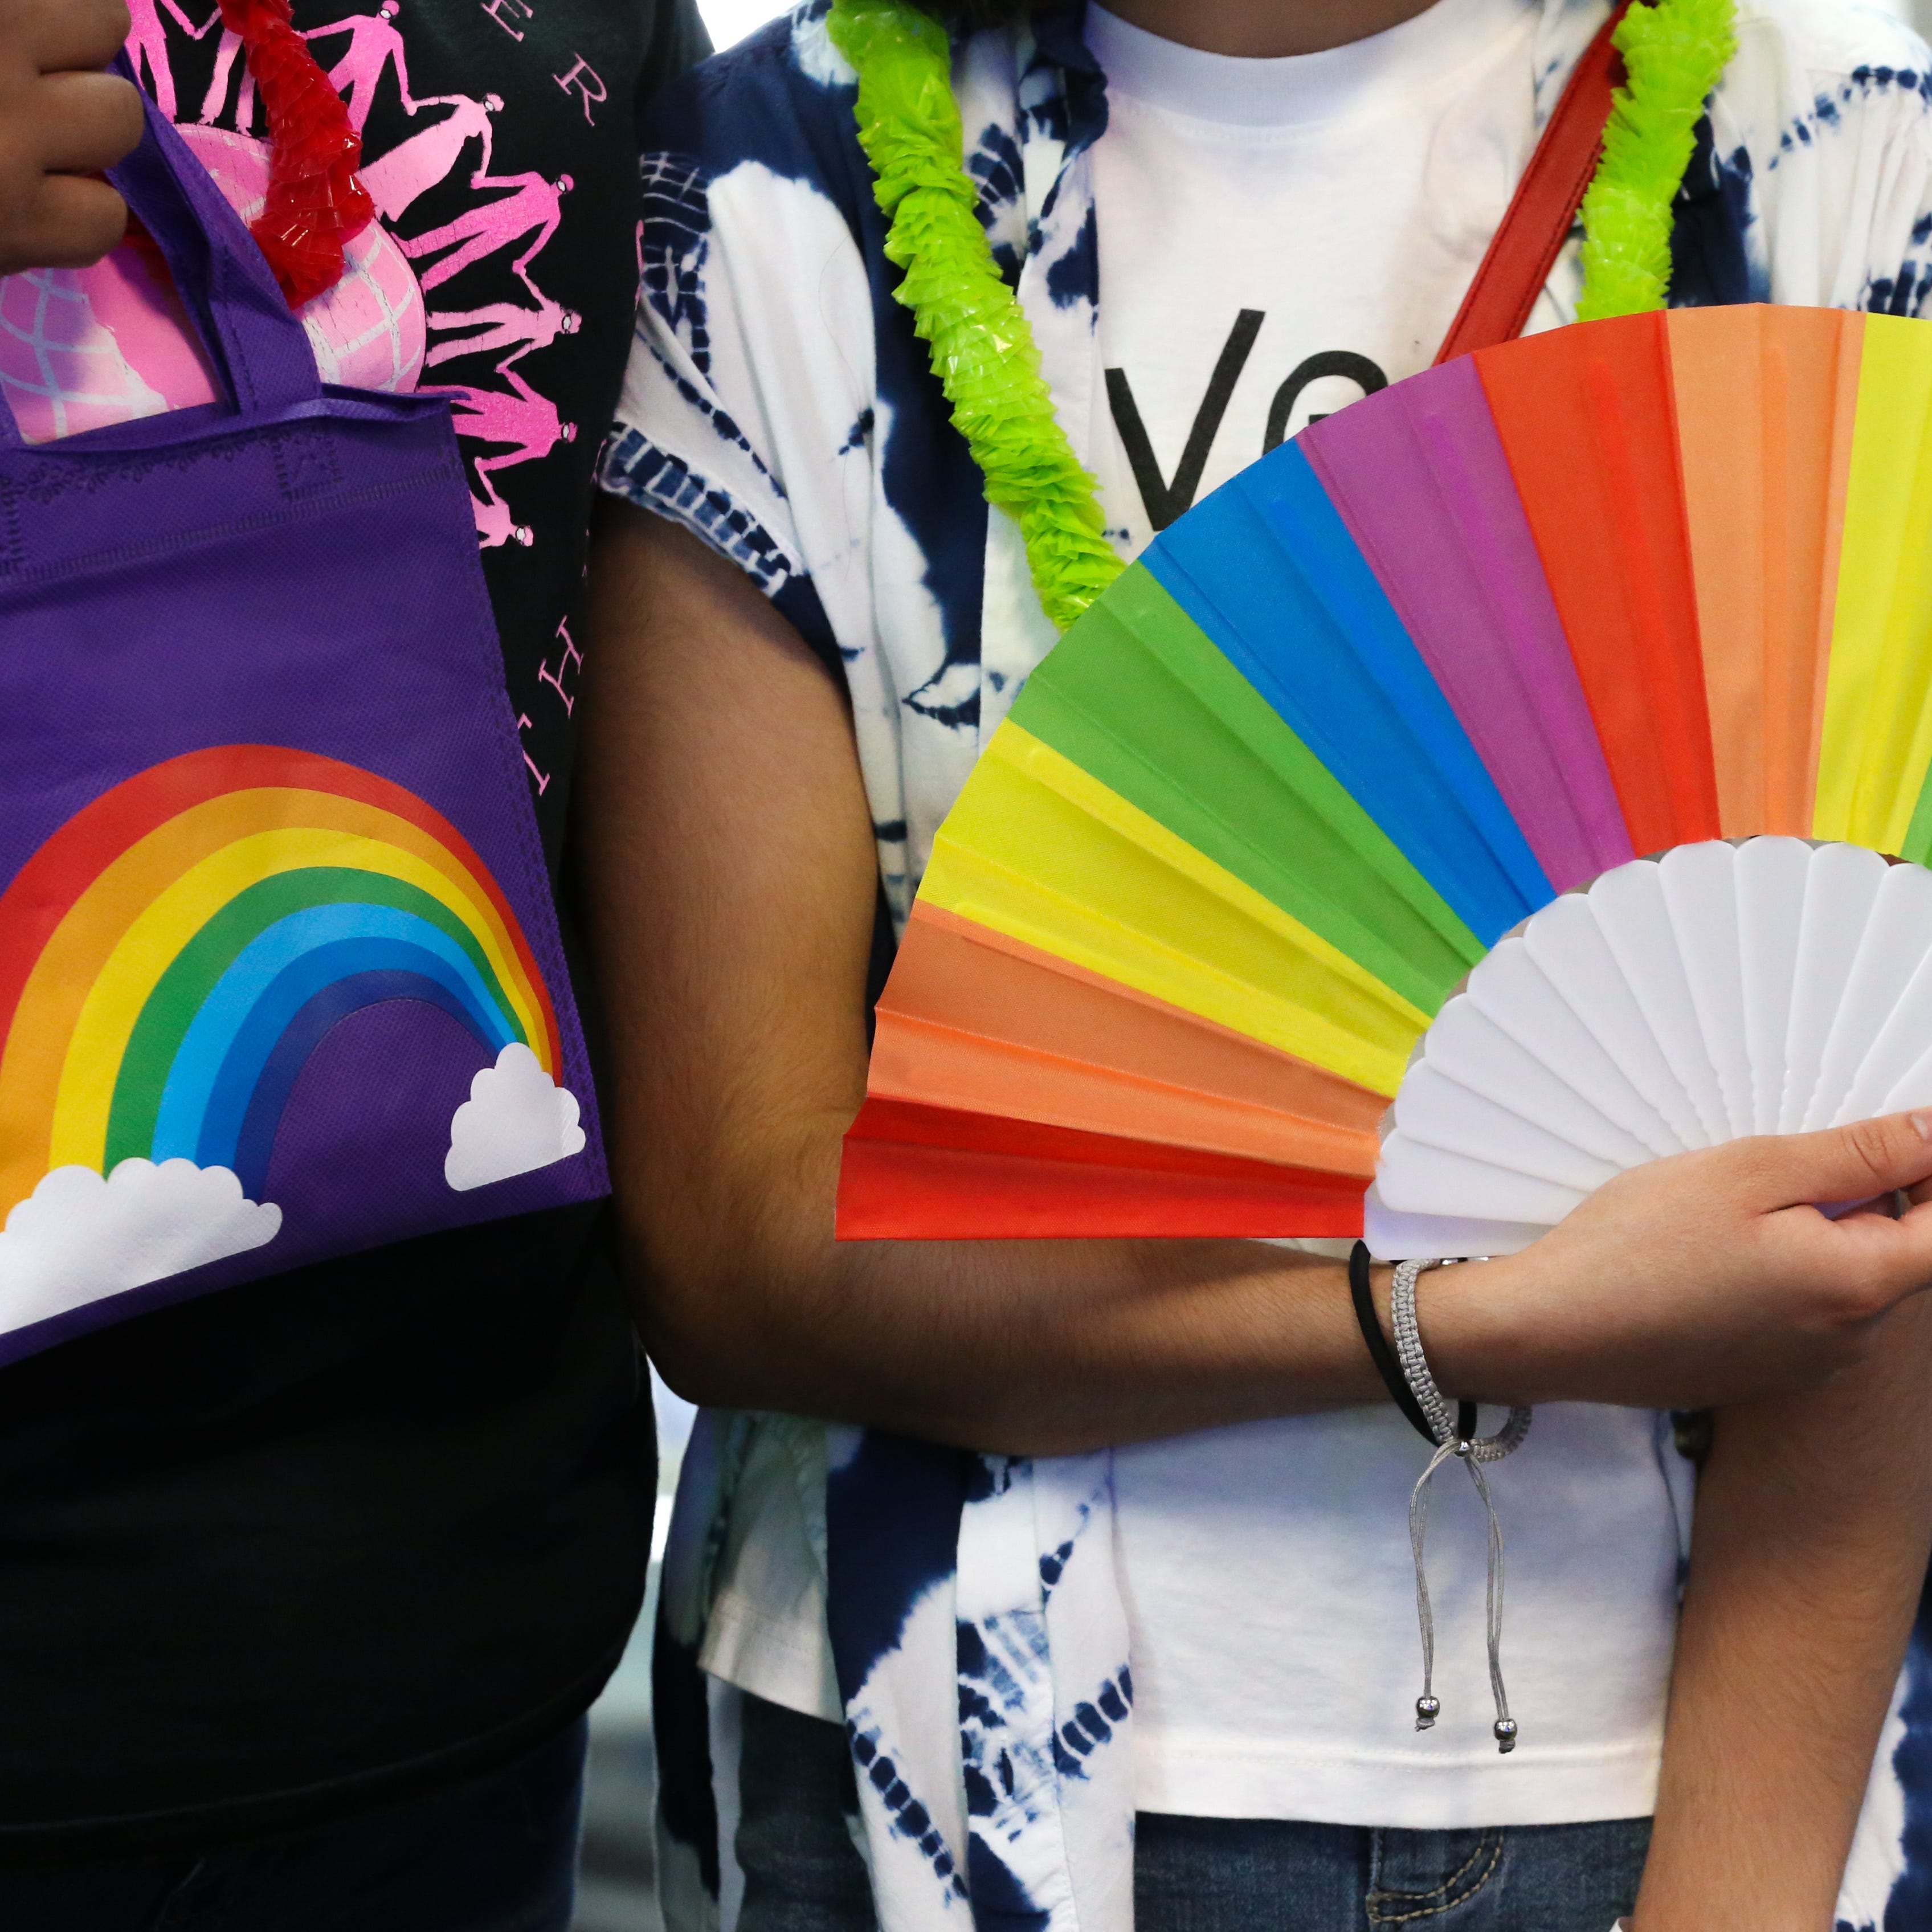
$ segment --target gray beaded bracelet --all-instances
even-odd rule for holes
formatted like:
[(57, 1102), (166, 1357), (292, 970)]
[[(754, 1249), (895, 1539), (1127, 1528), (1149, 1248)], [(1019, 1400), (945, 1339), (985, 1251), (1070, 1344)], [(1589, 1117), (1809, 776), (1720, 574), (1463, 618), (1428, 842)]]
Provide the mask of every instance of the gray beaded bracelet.
[(1529, 1430), (1533, 1412), (1527, 1407), (1510, 1408), (1503, 1428), (1491, 1437), (1476, 1438), (1459, 1431), (1457, 1412), (1443, 1396), (1429, 1367), (1420, 1335), (1416, 1311), (1416, 1286), (1420, 1274), (1449, 1263), (1405, 1262), (1394, 1272), (1391, 1306), (1396, 1354), (1408, 1387), (1433, 1432), (1437, 1448), (1411, 1495), (1410, 1526), (1424, 1666), (1424, 1690), (1415, 1706), (1417, 1730), (1431, 1728), (1440, 1714), (1441, 1703), (1433, 1693), (1434, 1622), (1424, 1556), (1430, 1484), (1438, 1469), (1452, 1457), (1462, 1461), (1486, 1512), (1489, 1528), (1486, 1612), (1487, 1654), (1496, 1715), (1492, 1732), (1501, 1754), (1514, 1750), (1519, 1729), (1509, 1712), (1500, 1658), (1504, 1584), (1504, 1547), (1500, 1526), (1483, 1465), (1500, 1461), (1520, 1447)]

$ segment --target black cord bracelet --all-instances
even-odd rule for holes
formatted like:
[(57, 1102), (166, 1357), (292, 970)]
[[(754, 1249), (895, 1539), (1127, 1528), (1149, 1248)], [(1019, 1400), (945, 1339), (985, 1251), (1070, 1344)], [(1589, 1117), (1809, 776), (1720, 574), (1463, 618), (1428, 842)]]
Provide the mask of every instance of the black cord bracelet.
[[(1351, 1252), (1348, 1268), (1352, 1303), (1368, 1352), (1392, 1399), (1412, 1426), (1432, 1448), (1437, 1441), (1380, 1325), (1372, 1301), (1370, 1253), (1364, 1242), (1357, 1240)], [(1466, 1401), (1458, 1403), (1457, 1428), (1460, 1440), (1472, 1439), (1478, 1423), (1476, 1404)]]

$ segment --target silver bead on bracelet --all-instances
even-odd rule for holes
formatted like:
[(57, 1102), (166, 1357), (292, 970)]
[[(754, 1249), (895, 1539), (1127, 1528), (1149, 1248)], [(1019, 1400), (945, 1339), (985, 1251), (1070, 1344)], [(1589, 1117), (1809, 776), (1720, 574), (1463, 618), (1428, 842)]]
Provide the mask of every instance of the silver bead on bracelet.
[(1431, 1480), (1438, 1468), (1451, 1457), (1463, 1462), (1486, 1514), (1489, 1527), (1486, 1611), (1487, 1648), (1496, 1717), (1492, 1730), (1500, 1754), (1514, 1749), (1519, 1727), (1510, 1715), (1500, 1660), (1504, 1586), (1504, 1544), (1484, 1464), (1501, 1461), (1521, 1445), (1529, 1430), (1533, 1412), (1527, 1407), (1510, 1408), (1503, 1428), (1486, 1438), (1461, 1436), (1456, 1411), (1443, 1396), (1429, 1367), (1420, 1336), (1416, 1312), (1416, 1286), (1421, 1274), (1453, 1263), (1404, 1262), (1394, 1271), (1390, 1312), (1396, 1353), (1406, 1380), (1435, 1436), (1438, 1447), (1412, 1492), (1409, 1515), (1424, 1666), (1424, 1690), (1415, 1705), (1417, 1730), (1433, 1726), (1442, 1707), (1433, 1692), (1434, 1622), (1424, 1552)]

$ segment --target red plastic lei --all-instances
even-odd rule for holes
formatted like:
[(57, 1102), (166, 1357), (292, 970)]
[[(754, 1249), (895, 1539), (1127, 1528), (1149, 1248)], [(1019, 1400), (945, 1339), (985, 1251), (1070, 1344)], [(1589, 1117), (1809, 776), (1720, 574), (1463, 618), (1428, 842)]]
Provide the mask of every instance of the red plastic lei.
[(344, 104), (292, 23), (290, 0), (219, 0), (223, 22), (240, 40), (267, 116), (271, 139), (270, 177), (264, 212), (250, 226), (292, 310), (333, 286), (343, 273), (345, 246), (374, 218), (374, 206), (356, 174), (362, 146)]

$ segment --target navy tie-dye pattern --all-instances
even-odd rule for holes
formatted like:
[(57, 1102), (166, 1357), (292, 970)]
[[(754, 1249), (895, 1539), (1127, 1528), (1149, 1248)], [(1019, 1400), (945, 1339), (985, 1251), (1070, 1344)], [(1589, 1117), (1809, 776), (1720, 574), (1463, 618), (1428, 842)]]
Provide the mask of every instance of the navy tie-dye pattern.
[(851, 1459), (827, 1476), (826, 1495), (830, 1583), (841, 1608), (832, 1626), (832, 1651), (842, 1695), (849, 1704), (878, 1664), (898, 1646), (906, 1622), (919, 1599), (953, 1574), (960, 1518), (980, 1459), (957, 1450), (868, 1430)]
[[(1053, 126), (1052, 138), (1064, 146), (1066, 162), (1071, 163), (1100, 137), (1108, 124), (1105, 75), (1083, 38), (1084, 0), (1075, 2), (1041, 9), (1033, 22), (1034, 50), (1027, 76), (1048, 90), (1035, 112), (1041, 132)], [(1058, 113), (1048, 111), (1046, 100), (1056, 98), (1064, 106)]]
[(1778, 146), (1780, 154), (1810, 144), (1844, 127), (1860, 106), (1888, 94), (1916, 100), (1922, 106), (1932, 101), (1932, 75), (1917, 68), (1861, 64), (1844, 77), (1832, 92), (1816, 94), (1806, 107), (1790, 118), (1780, 134)]
[[(1882, 1923), (1882, 1932), (1922, 1932), (1932, 1924), (1932, 1589), (1922, 1603), (1907, 1663), (1910, 1688), (1902, 1709), (1905, 1733), (1893, 1762), (1904, 1798), (1904, 1873), (1894, 1886)], [(1838, 1932), (1868, 1932), (1840, 1919)]]
[(1749, 150), (1741, 146), (1721, 158), (1717, 154), (1710, 118), (1706, 115), (1697, 124), (1694, 154), (1677, 199), (1671, 241), (1672, 305), (1696, 308), (1769, 300), (1768, 271), (1761, 257), (1754, 263), (1744, 241), (1754, 218), (1751, 206), (1752, 166)]
[(1063, 308), (1098, 304), (1100, 288), (1097, 212), (1090, 204), (1072, 244), (1052, 266), (1046, 278), (1047, 290), (1056, 305)]
[[(683, 524), (746, 571), (848, 686), (880, 861), (874, 992), (946, 808), (1051, 635), (1031, 600), (1010, 530), (990, 513), (884, 253), (884, 227), (852, 127), (853, 77), (824, 31), (829, 0), (810, 0), (675, 86), (646, 116), (638, 350), (601, 473), (606, 488)], [(1130, 1932), (1133, 1681), (1112, 1556), (1111, 1461), (1105, 1456), (1027, 1462), (841, 1431), (824, 1498), (830, 1636), (884, 1931), (1062, 1932)], [(1932, 86), (1923, 50), (1902, 28), (1820, 0), (1744, 1), (1740, 56), (1710, 104), (1676, 209), (1672, 300), (1687, 306), (1772, 299), (1919, 314), (1932, 296)], [(1050, 380), (1089, 383), (1100, 298), (1098, 214), (1078, 160), (1107, 126), (1106, 86), (1072, 3), (1036, 12), (1029, 28), (964, 43), (956, 67), (980, 216), (1000, 272), (1028, 308)], [(1932, 1914), (1932, 1627), (1923, 1619), (1893, 1751), (1878, 1772), (1905, 1825), (1878, 1846), (1881, 1906), (1840, 1917), (1841, 1932), (1924, 1932)], [(686, 1618), (664, 1648), (665, 1796), (679, 1842), (716, 1828), (718, 1808), (685, 1786), (705, 1771), (694, 1628)], [(1607, 0), (1542, 0), (1534, 70), (1539, 115), (1546, 114)], [(733, 1496), (728, 1480), (680, 1502), (670, 1567), (695, 1574), (692, 1548), (714, 1547)], [(1570, 320), (1580, 284), (1574, 235), (1538, 305), (1533, 327)], [(672, 1932), (700, 1932), (696, 1886), (669, 1916)], [(729, 1845), (712, 1844), (700, 1875), (712, 1901)]]
[(1892, 275), (1874, 277), (1868, 284), (1864, 307), (1872, 312), (1898, 315), (1918, 315), (1923, 311), (1928, 294), (1932, 294), (1932, 213), (1916, 220), (1910, 232), (1909, 252)]
[(1010, 128), (995, 122), (985, 128), (967, 152), (966, 171), (981, 184), (976, 212), (988, 235), (994, 261), (1009, 290), (1017, 289), (1025, 244), (1024, 236), (1024, 158), (1016, 135)]
[(1019, 205), (1024, 189), (1024, 160), (1018, 142), (1010, 129), (995, 123), (983, 130), (972, 148), (966, 162), (967, 172), (981, 184), (977, 211), (982, 225), (992, 232), (998, 226), (1000, 210)]
[(964, 1901), (969, 1897), (968, 1888), (944, 1835), (926, 1804), (918, 1798), (894, 1759), (879, 1727), (848, 1719), (846, 1732), (856, 1774), (868, 1797), (876, 1797), (892, 1834), (911, 1844), (929, 1865), (934, 1878), (947, 1898)]
[[(1932, 1594), (1922, 1604), (1907, 1664), (1910, 1684), (1903, 1709), (1905, 1732), (1893, 1762), (1904, 1797), (1904, 1871), (1892, 1889), (1880, 1932), (1921, 1932), (1932, 1924)], [(1837, 1932), (1871, 1932), (1868, 1925), (1856, 1925), (1840, 1918)]]
[(976, 1460), (957, 1450), (865, 1431), (830, 1469), (826, 1482), (827, 1568), (832, 1651), (864, 1815), (895, 1844), (911, 1852), (936, 1900), (964, 1906), (968, 1890), (959, 1858), (940, 1822), (951, 1780), (934, 1787), (932, 1741), (891, 1696), (892, 1663), (906, 1647), (908, 1626), (935, 1594), (949, 1592), (956, 1559), (959, 1520)]
[(726, 492), (716, 487), (676, 455), (656, 446), (632, 430), (615, 434), (604, 453), (604, 463), (614, 470), (621, 466), (631, 499), (686, 525), (750, 577), (767, 596), (776, 597), (792, 575), (790, 565), (766, 530)]
[(1049, 1462), (982, 1458), (962, 1516), (955, 1639), (961, 1764), (967, 1801), (969, 1880), (976, 1932), (1074, 1925), (1093, 1867), (1122, 1855), (1131, 1838), (1131, 1683), (1114, 1564), (1111, 1460), (1104, 1455)]
[[(879, 411), (892, 425), (878, 453), (886, 494), (913, 534), (945, 623), (948, 654), (920, 707), (970, 730), (977, 697), (942, 694), (950, 669), (976, 662), (984, 514), (976, 470), (950, 418), (910, 313), (891, 298), (899, 273), (884, 257), (884, 227), (853, 125), (853, 88), (807, 80), (789, 56), (795, 29), (824, 19), (830, 0), (814, 3), (761, 29), (664, 101), (654, 134), (676, 143), (643, 160), (647, 190), (653, 191), (640, 243), (648, 306), (690, 346), (693, 363), (708, 368), (710, 344), (701, 278), (710, 223), (704, 194), (722, 173), (751, 164), (814, 188), (836, 207), (860, 246), (871, 280)], [(770, 587), (783, 580), (768, 561), (782, 549), (768, 532), (739, 526), (712, 508), (706, 478), (654, 468), (650, 452), (620, 433), (605, 456), (604, 484), (686, 522)], [(719, 410), (720, 434), (737, 437), (736, 425)], [(707, 398), (686, 394), (693, 408), (716, 410)], [(665, 373), (688, 390), (682, 376), (667, 365)]]
[(701, 374), (710, 374), (710, 355), (702, 296), (704, 264), (711, 228), (704, 178), (696, 161), (686, 156), (661, 153), (647, 156), (641, 164), (643, 214), (639, 230), (640, 302), (648, 303), (674, 332), (686, 338), (694, 364)]

